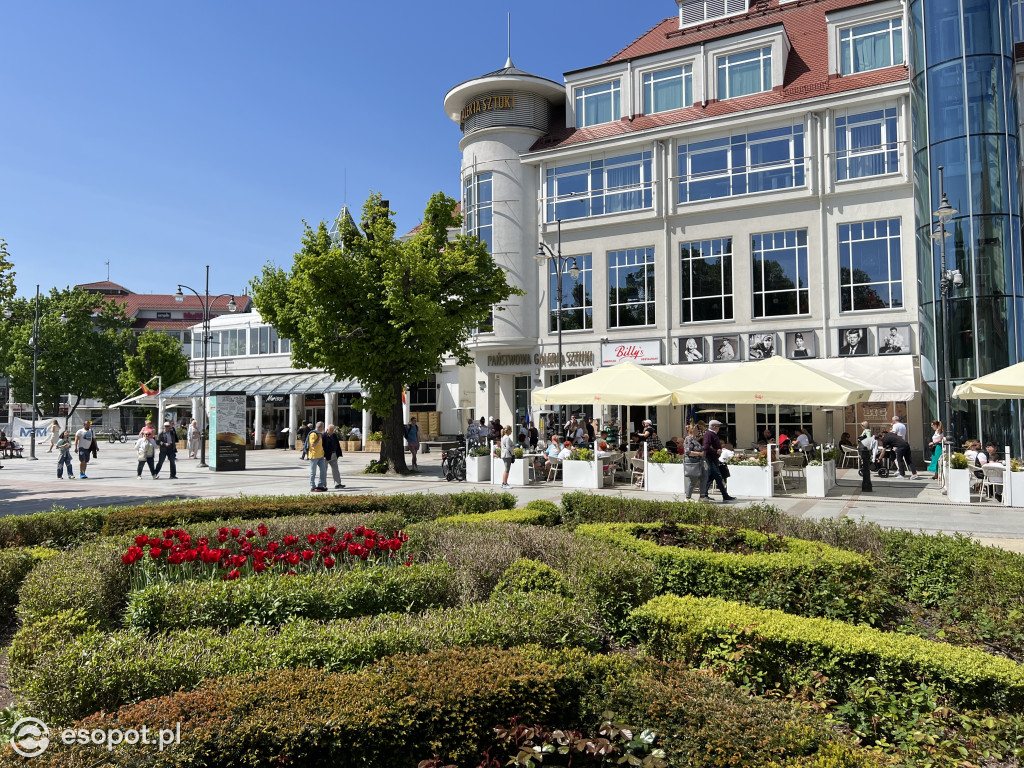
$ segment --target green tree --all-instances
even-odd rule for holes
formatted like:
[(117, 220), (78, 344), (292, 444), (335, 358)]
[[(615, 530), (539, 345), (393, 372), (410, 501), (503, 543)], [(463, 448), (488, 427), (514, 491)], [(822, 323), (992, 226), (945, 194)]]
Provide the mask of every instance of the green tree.
[[(97, 398), (108, 402), (119, 396), (116, 373), (121, 369), (131, 334), (123, 306), (113, 301), (102, 302), (97, 306), (97, 296), (77, 289), (66, 288), (62, 290), (52, 289), (48, 295), (39, 297), (40, 326), (37, 377), (37, 415), (44, 415), (44, 411), (57, 412), (62, 394), (71, 396), (68, 420), (84, 398)], [(30, 400), (33, 374), (33, 333), (35, 297), (28, 299), (18, 299), (10, 303), (13, 315), (8, 324), (7, 369), (14, 390), (22, 401)], [(62, 312), (67, 316), (67, 323), (59, 322)]]
[(13, 300), (16, 294), (15, 275), (13, 264), (10, 260), (10, 255), (7, 248), (7, 243), (2, 239), (0, 239), (0, 307), (5, 306)]
[(179, 382), (188, 378), (188, 360), (179, 341), (159, 332), (146, 331), (132, 341), (129, 351), (124, 355), (124, 366), (119, 370), (118, 378), (121, 394), (131, 396), (143, 382), (148, 382), (153, 376), (160, 376), (163, 388)]
[(476, 237), (459, 236), (449, 241), (448, 230), (461, 224), (454, 200), (438, 192), (429, 200), (420, 229), (408, 242), (397, 241), (390, 211), (382, 205), (380, 194), (372, 194), (363, 207), (363, 233), (350, 223), (342, 227), (339, 238), (333, 242), (323, 221), (315, 229), (305, 226), (301, 250), (295, 254), (290, 273), (269, 264), (252, 283), (253, 302), (263, 318), (292, 343), (292, 359), (298, 365), (321, 368), (337, 377), (358, 379), (366, 393), (362, 405), (384, 419), (384, 438), (380, 455), (392, 471), (404, 473), (402, 390), (405, 383), (420, 381), (437, 371), (448, 356), (463, 364), (472, 362), (467, 345), (471, 330), (487, 320), (493, 307), (522, 292), (508, 285), (505, 274)]

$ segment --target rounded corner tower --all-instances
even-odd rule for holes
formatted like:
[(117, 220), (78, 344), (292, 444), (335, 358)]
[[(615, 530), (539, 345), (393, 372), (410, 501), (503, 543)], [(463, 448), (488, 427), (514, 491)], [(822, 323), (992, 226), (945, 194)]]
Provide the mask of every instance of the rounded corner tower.
[(553, 118), (565, 112), (565, 90), (563, 85), (516, 68), (509, 57), (503, 68), (459, 84), (449, 90), (444, 99), (444, 110), (464, 133), (459, 145), (462, 153), (461, 175), (462, 207), (467, 234), (475, 234), (485, 241), (496, 262), (508, 271), (510, 283), (526, 291), (526, 296), (514, 297), (502, 311), (494, 313), (493, 332), (479, 338), (480, 345), (521, 346), (534, 345), (538, 335), (538, 311), (524, 303), (537, 295), (538, 266), (533, 257), (537, 247), (537, 179), (526, 178), (520, 158), (541, 137), (548, 133)]

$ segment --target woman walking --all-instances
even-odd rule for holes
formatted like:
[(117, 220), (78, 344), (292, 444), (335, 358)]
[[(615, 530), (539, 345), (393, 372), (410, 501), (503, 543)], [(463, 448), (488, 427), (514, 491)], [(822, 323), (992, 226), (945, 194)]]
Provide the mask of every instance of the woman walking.
[(500, 457), (504, 464), (504, 471), (501, 488), (509, 488), (508, 480), (511, 466), (514, 461), (514, 445), (511, 427), (505, 427), (502, 432), (501, 443), (501, 452)]
[(69, 479), (74, 479), (74, 470), (73, 470), (70, 456), (71, 444), (66, 431), (62, 431), (57, 439), (56, 446), (58, 450), (58, 456), (57, 475), (58, 479), (62, 479), (65, 466), (67, 471)]
[(152, 430), (144, 428), (136, 443), (138, 463), (137, 472), (138, 479), (142, 479), (142, 470), (144, 465), (148, 465), (150, 472), (154, 479), (158, 479), (154, 465), (154, 457), (156, 450), (156, 442)]
[(50, 441), (50, 447), (47, 452), (51, 452), (57, 444), (59, 437), (60, 429), (58, 421), (54, 419), (49, 427)]
[(200, 448), (200, 435), (196, 420), (193, 418), (189, 423), (187, 435), (189, 458), (195, 458)]
[(695, 487), (698, 489), (698, 494), (705, 487), (707, 471), (704, 459), (704, 450), (702, 442), (698, 435), (697, 425), (689, 424), (686, 428), (686, 436), (682, 444), (684, 460), (685, 492), (685, 498), (689, 500)]
[(405, 434), (410, 450), (411, 455), (412, 469), (417, 469), (417, 455), (420, 445), (417, 420), (415, 417), (412, 417), (405, 430)]
[(928, 447), (933, 449), (933, 455), (926, 471), (932, 472), (932, 479), (937, 478), (938, 474), (939, 462), (942, 455), (942, 446), (944, 435), (943, 424), (938, 420), (934, 420), (930, 423), (933, 430), (933, 435)]

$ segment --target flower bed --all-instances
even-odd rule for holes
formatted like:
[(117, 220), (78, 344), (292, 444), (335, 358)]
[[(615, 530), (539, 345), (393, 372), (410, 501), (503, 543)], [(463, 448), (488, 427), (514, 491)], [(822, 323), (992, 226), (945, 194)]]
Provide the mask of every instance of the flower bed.
[(1021, 711), (1024, 707), (1024, 667), (1010, 660), (985, 653), (830, 620), (802, 618), (714, 598), (678, 597), (670, 594), (653, 599), (632, 615), (644, 649), (661, 658), (681, 659), (698, 666), (721, 649), (736, 648), (741, 641), (754, 649), (743, 657), (749, 675), (759, 677), (766, 687), (778, 682), (783, 690), (807, 684), (815, 672), (826, 676), (829, 695), (842, 697), (847, 687), (858, 679), (872, 677), (881, 685), (899, 685), (901, 681), (922, 678), (945, 686), (948, 694), (964, 705)]
[(283, 760), (292, 765), (363, 765), (374, 768), (412, 765), (436, 752), (447, 763), (476, 766), (481, 752), (493, 743), (494, 728), (517, 716), (521, 722), (545, 722), (568, 726), (598, 722), (606, 709), (613, 708), (618, 720), (663, 734), (662, 744), (670, 764), (706, 768), (740, 765), (756, 768), (875, 768), (882, 765), (864, 751), (854, 749), (811, 713), (782, 702), (751, 698), (729, 685), (671, 663), (566, 651), (459, 649), (382, 660), (354, 673), (326, 673), (320, 670), (279, 670), (212, 680), (201, 690), (164, 696), (80, 721), (75, 729), (158, 730), (170, 722), (181, 722), (181, 744), (171, 749), (139, 745), (67, 747), (58, 740), (32, 764), (44, 768), (82, 764), (141, 764), (162, 768), (186, 764), (198, 768), (232, 765), (271, 765)]
[[(864, 592), (869, 589), (873, 572), (870, 562), (860, 555), (821, 544), (787, 537), (782, 540), (783, 551), (765, 551), (768, 546), (776, 546), (771, 538), (755, 531), (738, 531), (733, 535), (742, 540), (751, 554), (744, 554), (661, 545), (638, 538), (641, 533), (660, 530), (659, 524), (589, 524), (576, 529), (577, 534), (608, 542), (638, 554), (652, 561), (658, 572), (660, 592), (740, 599), (758, 605), (782, 609), (803, 615), (826, 616), (857, 619), (865, 608)], [(717, 536), (726, 535), (726, 529), (705, 527), (706, 531)]]

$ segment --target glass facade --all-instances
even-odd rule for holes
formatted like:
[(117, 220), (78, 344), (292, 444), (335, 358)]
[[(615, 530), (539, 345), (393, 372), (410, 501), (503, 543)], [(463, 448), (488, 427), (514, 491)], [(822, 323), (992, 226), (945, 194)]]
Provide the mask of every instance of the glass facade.
[[(910, 17), (915, 214), (920, 305), (923, 399), (930, 411), (922, 414), (924, 421), (943, 417), (947, 388), (1024, 360), (1024, 283), (1022, 276), (1018, 111), (1014, 79), (1013, 40), (1019, 37), (1019, 5), (981, 0), (911, 0)], [(1021, 416), (1017, 401), (957, 401), (950, 435), (959, 443), (971, 437), (1021, 449)], [(947, 224), (946, 267), (961, 271), (964, 286), (950, 289), (948, 328), (942, 328), (942, 298), (938, 289), (942, 245), (931, 238), (934, 215), (941, 199), (938, 166), (944, 167), (944, 191), (956, 213)], [(943, 339), (949, 337), (949, 380), (944, 376)]]

